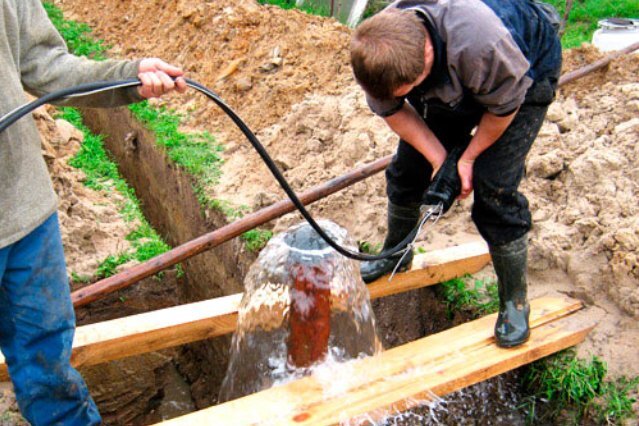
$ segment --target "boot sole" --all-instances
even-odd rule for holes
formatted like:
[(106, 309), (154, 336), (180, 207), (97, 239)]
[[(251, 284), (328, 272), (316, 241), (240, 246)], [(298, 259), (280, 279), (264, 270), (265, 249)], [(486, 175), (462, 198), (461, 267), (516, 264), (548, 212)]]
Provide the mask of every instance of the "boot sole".
[(502, 348), (511, 348), (519, 346), (523, 344), (529, 340), (530, 336), (530, 331), (527, 336), (523, 339), (517, 341), (511, 342), (503, 342), (499, 341), (496, 337), (496, 345)]
[[(365, 284), (369, 284), (378, 280), (386, 276), (390, 276), (391, 272), (392, 273), (392, 269), (391, 271), (385, 273), (368, 280), (368, 281), (362, 277), (363, 281), (364, 280)], [(398, 273), (401, 272), (405, 272), (409, 270), (412, 266), (412, 259), (408, 264), (399, 267), (397, 271)]]

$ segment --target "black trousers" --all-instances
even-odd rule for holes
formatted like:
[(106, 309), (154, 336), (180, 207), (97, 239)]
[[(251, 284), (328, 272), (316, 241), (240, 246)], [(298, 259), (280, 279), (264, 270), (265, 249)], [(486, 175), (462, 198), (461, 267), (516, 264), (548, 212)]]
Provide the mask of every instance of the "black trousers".
[[(528, 91), (525, 100), (511, 124), (501, 137), (475, 160), (473, 174), (474, 203), (472, 209), (472, 218), (483, 238), (492, 246), (502, 245), (515, 240), (527, 233), (532, 225), (528, 201), (518, 188), (524, 175), (525, 159), (541, 127), (549, 105), (554, 98), (556, 78), (535, 82)], [(432, 168), (429, 162), (412, 146), (401, 139), (396, 153), (386, 172), (388, 199), (397, 205), (408, 205), (419, 203), (425, 190), (429, 185)], [(425, 121), (448, 151), (455, 146), (467, 146), (471, 139), (471, 131), (479, 122), (483, 111), (465, 112), (429, 105)]]

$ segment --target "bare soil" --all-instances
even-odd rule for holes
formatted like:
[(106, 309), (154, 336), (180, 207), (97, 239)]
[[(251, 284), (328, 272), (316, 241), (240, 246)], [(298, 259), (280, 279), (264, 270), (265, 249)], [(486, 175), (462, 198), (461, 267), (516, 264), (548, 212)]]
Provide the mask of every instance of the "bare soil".
[[(300, 191), (395, 150), (396, 138), (367, 108), (348, 66), (349, 30), (336, 21), (259, 5), (252, 0), (123, 2), (116, 0), (56, 0), (69, 17), (89, 23), (112, 48), (112, 57), (158, 56), (182, 66), (192, 78), (217, 91), (255, 131), (296, 189)], [(563, 87), (529, 156), (526, 178), (521, 187), (530, 200), (535, 223), (531, 236), (530, 265), (532, 297), (561, 291), (584, 300), (600, 323), (580, 348), (581, 355), (601, 355), (608, 363), (612, 375), (639, 375), (639, 258), (639, 183), (639, 82), (639, 55), (624, 57), (603, 70)], [(208, 189), (211, 196), (256, 209), (284, 196), (254, 152), (225, 116), (201, 97), (189, 94), (167, 100), (167, 104), (187, 114), (185, 127), (209, 130), (226, 147), (222, 181)], [(381, 174), (316, 204), (311, 212), (342, 224), (359, 240), (381, 242), (385, 231), (385, 186)], [(420, 243), (428, 249), (479, 238), (469, 216), (471, 199), (458, 204)], [(600, 58), (596, 49), (586, 46), (565, 52), (564, 73)], [(277, 232), (299, 218), (291, 214), (272, 225)]]

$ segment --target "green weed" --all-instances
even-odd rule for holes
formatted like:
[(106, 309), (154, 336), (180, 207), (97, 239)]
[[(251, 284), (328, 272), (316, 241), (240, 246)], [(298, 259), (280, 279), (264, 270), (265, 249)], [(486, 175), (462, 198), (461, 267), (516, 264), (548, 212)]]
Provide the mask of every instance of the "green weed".
[(595, 356), (588, 360), (577, 358), (574, 349), (569, 349), (530, 364), (525, 370), (522, 380), (523, 391), (529, 395), (522, 406), (528, 413), (528, 423), (532, 424), (561, 418), (562, 423), (577, 425), (584, 423), (586, 419), (594, 420), (599, 424), (617, 424), (624, 419), (632, 416), (632, 404), (636, 401), (628, 395), (639, 385), (639, 378), (629, 379), (623, 377), (615, 381), (605, 381), (607, 366), (605, 362)]
[(90, 283), (91, 279), (91, 276), (83, 275), (79, 274), (75, 272), (71, 272), (71, 281), (74, 283), (86, 284)]
[(475, 316), (479, 316), (495, 312), (499, 309), (498, 287), (496, 282), (488, 282), (476, 279), (472, 279), (472, 285), (470, 282), (472, 277), (468, 275), (467, 276), (450, 280), (441, 284), (440, 289), (447, 306), (447, 311), (449, 318), (453, 317), (455, 311), (462, 310), (471, 310)]
[(369, 0), (369, 1), (361, 19), (365, 19), (372, 16), (377, 13), (390, 4), (391, 0)]
[(256, 252), (262, 249), (272, 237), (273, 233), (271, 231), (258, 229), (253, 229), (248, 231), (241, 235), (241, 239), (245, 241), (246, 249), (253, 252)]
[(89, 35), (92, 31), (90, 27), (86, 24), (64, 19), (62, 11), (52, 3), (45, 1), (43, 5), (50, 19), (65, 41), (70, 51), (79, 56), (86, 56), (96, 60), (102, 60), (106, 59), (105, 53), (109, 46), (105, 45), (103, 41), (94, 39)]
[(130, 105), (129, 108), (137, 119), (143, 123), (156, 134), (156, 143), (165, 148), (170, 159), (195, 177), (204, 185), (212, 184), (216, 182), (220, 175), (220, 167), (222, 160), (219, 154), (223, 149), (222, 145), (217, 144), (213, 136), (208, 132), (188, 133), (179, 132), (179, 128), (182, 117), (174, 112), (162, 107), (154, 107), (145, 101), (136, 104)]
[(358, 241), (358, 246), (359, 252), (369, 254), (379, 254), (382, 248), (382, 244), (380, 243), (375, 243), (375, 244), (365, 240), (363, 241)]
[(598, 423), (601, 424), (615, 424), (622, 420), (632, 417), (633, 413), (633, 404), (637, 401), (629, 395), (639, 388), (639, 376), (631, 379), (625, 377), (621, 377), (613, 382), (608, 382), (604, 383), (602, 393), (601, 403), (596, 405), (594, 412)]

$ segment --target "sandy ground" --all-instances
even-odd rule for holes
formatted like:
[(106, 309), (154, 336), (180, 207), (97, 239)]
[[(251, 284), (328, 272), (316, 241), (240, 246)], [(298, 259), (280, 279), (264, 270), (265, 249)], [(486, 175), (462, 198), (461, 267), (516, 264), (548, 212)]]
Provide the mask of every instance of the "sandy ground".
[[(266, 146), (296, 190), (303, 190), (395, 150), (396, 139), (380, 119), (372, 116), (351, 76), (348, 64), (348, 29), (332, 20), (261, 6), (250, 0), (123, 2), (116, 0), (59, 0), (55, 2), (71, 17), (91, 24), (98, 36), (114, 47), (110, 55), (117, 57), (159, 56), (183, 66), (192, 78), (217, 91), (249, 124)], [(564, 87), (550, 111), (541, 135), (531, 151), (522, 190), (529, 198), (535, 222), (531, 237), (530, 264), (532, 297), (561, 291), (584, 300), (600, 323), (580, 348), (581, 355), (598, 354), (607, 361), (612, 375), (639, 375), (639, 266), (638, 172), (639, 168), (639, 85), (637, 81), (639, 55), (619, 60), (609, 68)], [(186, 128), (207, 129), (226, 147), (222, 181), (208, 190), (212, 196), (256, 209), (284, 196), (259, 159), (227, 119), (198, 96), (173, 97), (167, 104), (188, 113)], [(385, 231), (384, 179), (379, 175), (318, 203), (312, 209), (313, 214), (341, 223), (359, 240), (381, 242)], [(468, 214), (472, 199), (457, 205), (447, 217), (427, 232), (421, 244), (431, 249), (479, 238)], [(594, 49), (586, 47), (566, 52), (564, 71), (569, 71), (600, 57)], [(277, 232), (298, 219), (291, 214), (273, 224)]]

